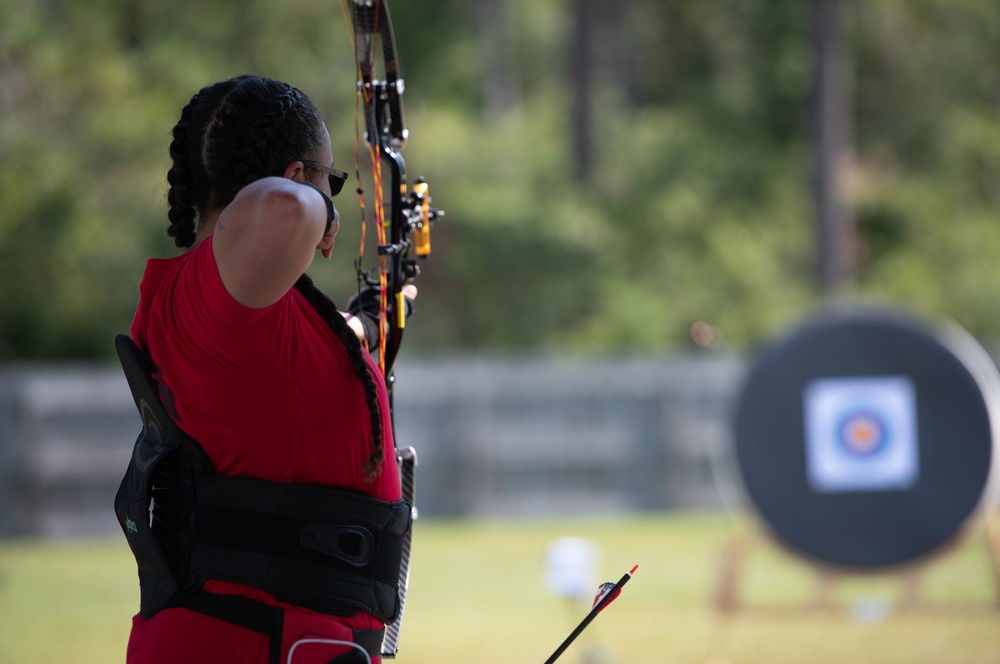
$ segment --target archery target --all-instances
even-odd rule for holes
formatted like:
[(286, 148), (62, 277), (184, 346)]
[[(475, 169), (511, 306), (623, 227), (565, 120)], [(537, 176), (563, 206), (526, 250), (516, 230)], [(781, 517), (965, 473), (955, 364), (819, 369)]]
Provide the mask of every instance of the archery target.
[(969, 336), (955, 327), (935, 328), (909, 314), (868, 310), (831, 312), (817, 316), (766, 347), (752, 363), (738, 399), (733, 436), (737, 469), (747, 501), (770, 535), (789, 550), (815, 561), (845, 568), (874, 569), (895, 566), (935, 552), (968, 531), (975, 517), (995, 506), (998, 487), (997, 420), (1000, 376), (986, 352)]
[(807, 472), (810, 486), (818, 492), (871, 490), (903, 490), (913, 485), (919, 474), (918, 446), (916, 424), (915, 391), (912, 380), (905, 376), (894, 377), (830, 378), (817, 379), (807, 384), (804, 393), (804, 416)]

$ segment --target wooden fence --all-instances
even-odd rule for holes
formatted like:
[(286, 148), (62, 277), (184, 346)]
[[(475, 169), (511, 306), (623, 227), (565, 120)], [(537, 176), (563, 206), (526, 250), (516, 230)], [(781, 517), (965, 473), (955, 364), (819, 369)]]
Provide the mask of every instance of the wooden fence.
[[(674, 357), (571, 359), (544, 357), (453, 357), (400, 363), (397, 372), (395, 412), (397, 444), (418, 449), (417, 495), (421, 516), (462, 517), (719, 507), (722, 499), (715, 471), (727, 460), (728, 420), (744, 364), (740, 358), (706, 354)], [(27, 366), (0, 370), (0, 535), (54, 536), (109, 533), (118, 530), (112, 511), (113, 498), (138, 431), (138, 419), (124, 378), (118, 366)]]

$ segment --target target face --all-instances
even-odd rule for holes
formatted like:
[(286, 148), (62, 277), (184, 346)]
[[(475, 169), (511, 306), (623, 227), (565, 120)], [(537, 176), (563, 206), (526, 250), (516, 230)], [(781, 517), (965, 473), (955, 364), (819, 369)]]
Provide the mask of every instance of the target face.
[(765, 348), (754, 361), (739, 397), (734, 434), (736, 461), (747, 500), (770, 534), (786, 548), (809, 559), (846, 568), (872, 569), (896, 566), (945, 548), (997, 494), (995, 422), (1000, 381), (995, 364), (969, 336), (939, 331), (908, 315), (877, 311), (826, 314), (811, 320)]
[(856, 378), (818, 379), (807, 384), (803, 395), (807, 470), (810, 487), (819, 492), (873, 490), (901, 490), (912, 486), (919, 476), (919, 459), (916, 420), (915, 390), (911, 379), (905, 376)]

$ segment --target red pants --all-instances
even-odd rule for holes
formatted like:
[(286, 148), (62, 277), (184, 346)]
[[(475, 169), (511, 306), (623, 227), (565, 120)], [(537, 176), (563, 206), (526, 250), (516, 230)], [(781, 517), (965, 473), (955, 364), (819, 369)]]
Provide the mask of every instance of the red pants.
[[(127, 664), (250, 664), (272, 664), (274, 653), (270, 636), (234, 623), (183, 608), (169, 608), (159, 612), (149, 620), (135, 615), (127, 651)], [(281, 644), (277, 651), (279, 664), (288, 664), (289, 653), (294, 648), (291, 664), (329, 664), (338, 657), (355, 653), (356, 649), (348, 645), (308, 642), (312, 640), (332, 640), (353, 642), (355, 629), (371, 629), (374, 618), (364, 613), (349, 617), (334, 617), (280, 603), (270, 597), (266, 604), (283, 608)], [(381, 658), (375, 657), (372, 662), (378, 664)], [(345, 657), (345, 661), (364, 661), (351, 659)]]

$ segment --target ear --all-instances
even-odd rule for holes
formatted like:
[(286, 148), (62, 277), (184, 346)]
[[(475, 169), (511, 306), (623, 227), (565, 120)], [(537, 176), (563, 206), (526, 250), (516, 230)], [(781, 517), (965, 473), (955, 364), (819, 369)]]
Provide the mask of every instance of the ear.
[(301, 182), (306, 181), (304, 164), (300, 161), (293, 161), (287, 165), (282, 174), (283, 177)]

